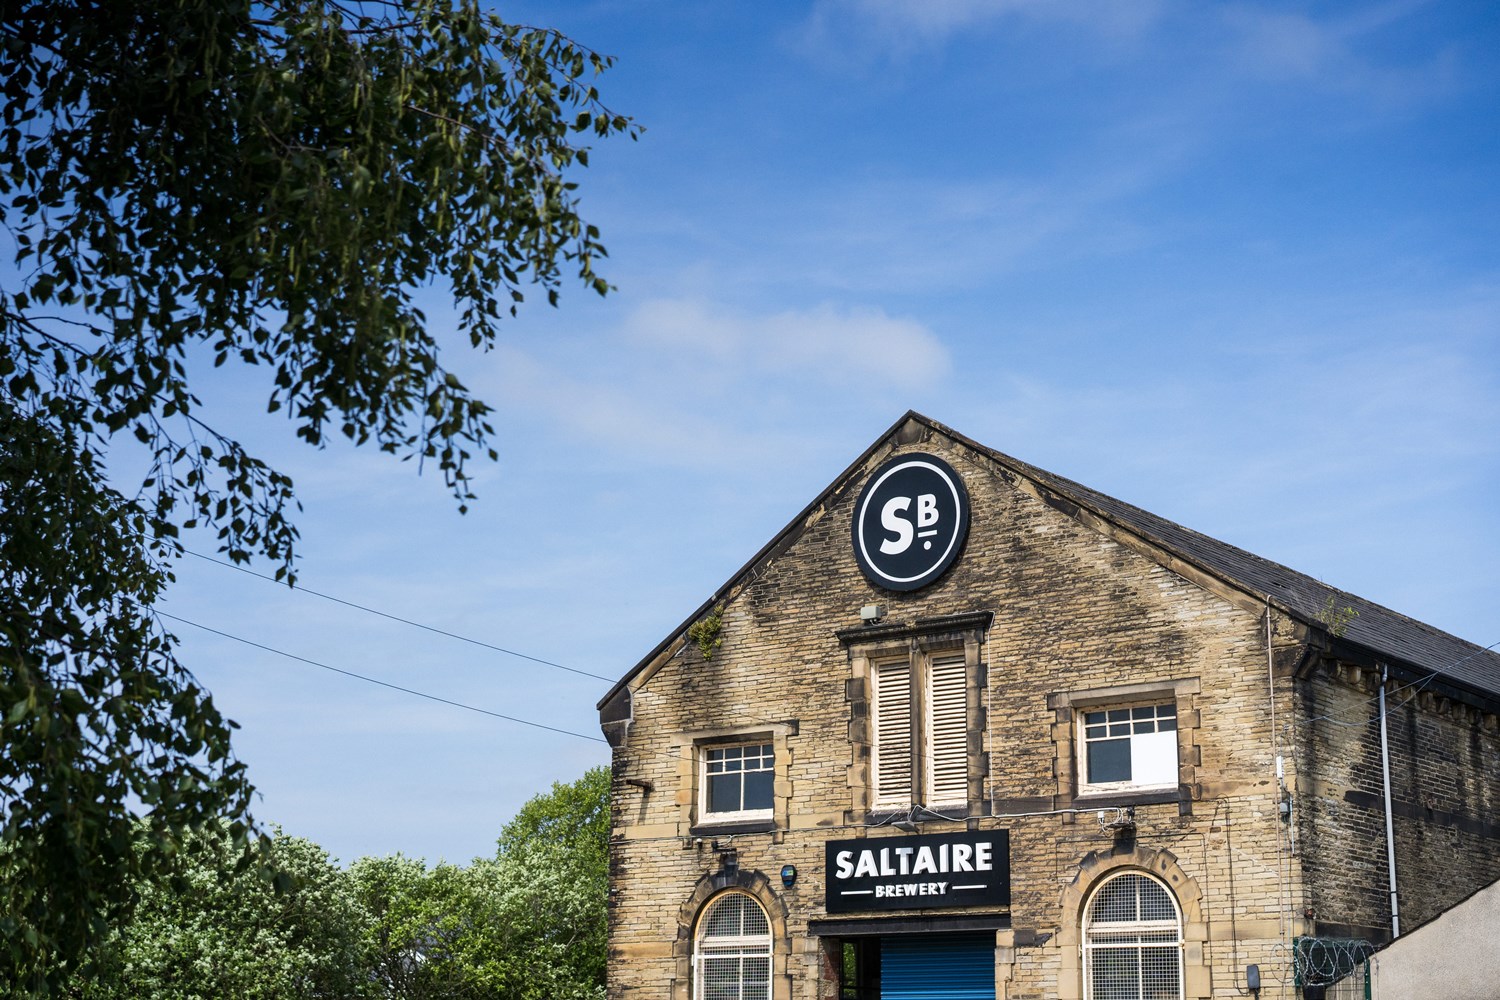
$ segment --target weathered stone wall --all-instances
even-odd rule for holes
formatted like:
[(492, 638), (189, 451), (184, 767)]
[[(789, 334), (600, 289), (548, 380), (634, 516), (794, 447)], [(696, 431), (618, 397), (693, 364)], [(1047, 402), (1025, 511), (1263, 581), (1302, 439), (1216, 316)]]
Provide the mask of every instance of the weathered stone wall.
[[(1500, 734), (1496, 716), (1432, 693), (1424, 683), (1394, 681), (1387, 691), (1393, 821), (1396, 830), (1397, 882), (1403, 932), (1412, 929), (1500, 877)], [(1317, 660), (1299, 685), (1298, 744), (1303, 787), (1297, 796), (1300, 849), (1308, 875), (1309, 901), (1321, 933), (1384, 942), (1391, 935), (1379, 722), (1379, 671), (1325, 657)]]
[[(693, 921), (714, 891), (736, 886), (759, 898), (777, 927), (774, 996), (781, 1000), (835, 997), (834, 965), (822, 939), (808, 935), (808, 921), (822, 919), (824, 841), (889, 834), (869, 812), (868, 695), (857, 652), (835, 633), (858, 627), (861, 605), (884, 604), (888, 623), (989, 611), (995, 616), (976, 657), (976, 795), (967, 824), (1011, 831), (1011, 926), (996, 933), (999, 996), (1025, 998), (1080, 996), (1080, 912), (1097, 880), (1123, 868), (1149, 869), (1170, 885), (1184, 911), (1187, 996), (1242, 997), (1246, 965), (1260, 965), (1264, 998), (1291, 997), (1291, 938), (1311, 930), (1302, 914), (1333, 908), (1362, 920), (1371, 903), (1358, 893), (1384, 870), (1363, 853), (1344, 850), (1320, 825), (1355, 815), (1327, 798), (1298, 816), (1304, 832), (1294, 856), (1290, 826), (1280, 819), (1275, 757), (1334, 760), (1339, 747), (1292, 740), (1313, 730), (1293, 725), (1293, 669), (1302, 637), (1290, 623), (1273, 615), (1274, 684), (1269, 675), (1265, 613), (1255, 602), (1211, 582), (1168, 570), (1107, 524), (1093, 524), (985, 457), (937, 436), (902, 448), (937, 453), (965, 477), (974, 521), (966, 552), (939, 583), (912, 594), (894, 594), (870, 586), (853, 562), (849, 522), (862, 474), (851, 477), (787, 544), (725, 601), (719, 649), (706, 661), (693, 644), (669, 648), (631, 682), (630, 724), (615, 759), (610, 997), (689, 998)], [(1073, 746), (1074, 716), (1094, 692), (1164, 691), (1178, 705), (1180, 789), (1136, 802), (1133, 837), (1100, 829), (1093, 801), (1078, 798)], [(735, 733), (766, 734), (776, 743), (775, 830), (709, 830), (695, 819), (695, 741)], [(1299, 856), (1338, 879), (1339, 887), (1305, 887)], [(1450, 793), (1474, 809), (1482, 793), (1467, 785)], [(776, 873), (788, 863), (800, 871), (796, 885), (785, 889)], [(928, 819), (923, 834), (960, 828), (957, 822)], [(1331, 786), (1345, 779), (1327, 768), (1317, 780)]]

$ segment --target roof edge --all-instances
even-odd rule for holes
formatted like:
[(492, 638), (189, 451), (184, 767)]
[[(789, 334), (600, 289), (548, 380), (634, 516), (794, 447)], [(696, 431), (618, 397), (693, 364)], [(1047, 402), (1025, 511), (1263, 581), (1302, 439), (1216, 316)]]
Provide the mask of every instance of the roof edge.
[(914, 410), (909, 409), (850, 463), (795, 516), (684, 620), (672, 630), (648, 653), (622, 676), (596, 704), (596, 709), (601, 710), (684, 634), (691, 625), (718, 604), (726, 600), (755, 568), (780, 549), (782, 545), (806, 528), (808, 519), (817, 509), (861, 468), (889, 441), (894, 441), (907, 423), (916, 422), (939, 432), (959, 437), (952, 430)]
[[(601, 710), (683, 636), (689, 627), (717, 604), (728, 600), (754, 571), (809, 526), (809, 519), (884, 447), (913, 442), (921, 436), (919, 432), (902, 434), (913, 423), (993, 461), (1005, 470), (1109, 527), (1108, 536), (1117, 533), (1139, 541), (1142, 555), (1183, 576), (1176, 562), (1261, 606), (1267, 607), (1346, 646), (1363, 648), (1376, 659), (1400, 664), (1410, 670), (1443, 677), (1446, 682), (1493, 702), (1497, 695), (1464, 679), (1347, 635), (1338, 637), (1327, 624), (1278, 596), (1183, 548), (1144, 524), (1116, 515), (1089, 497), (1097, 496), (1141, 516), (1183, 532), (1298, 577), (1314, 580), (1298, 571), (1129, 504), (1022, 461), (979, 442), (915, 410), (908, 410), (842, 471), (717, 590), (622, 677), (597, 704)], [(1382, 613), (1404, 619), (1472, 649), (1469, 659), (1490, 650), (1337, 587), (1313, 580), (1332, 593), (1344, 595)], [(1061, 511), (1094, 531), (1101, 529), (1079, 519), (1076, 511)]]

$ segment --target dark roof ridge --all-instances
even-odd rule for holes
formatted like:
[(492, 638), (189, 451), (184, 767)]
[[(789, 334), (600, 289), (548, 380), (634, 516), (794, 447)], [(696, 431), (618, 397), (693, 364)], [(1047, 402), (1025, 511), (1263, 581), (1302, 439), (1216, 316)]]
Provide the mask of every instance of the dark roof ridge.
[[(1016, 459), (929, 420), (938, 429), (1102, 519), (1142, 539), (1227, 584), (1267, 602), (1305, 624), (1369, 649), (1373, 653), (1456, 681), (1492, 697), (1500, 694), (1500, 654), (1341, 588), (1073, 481)], [(1326, 617), (1329, 612), (1345, 620), (1330, 622)], [(1344, 617), (1344, 607), (1356, 613)]]
[[(1072, 505), (1216, 579), (1338, 639), (1429, 674), (1443, 676), (1492, 700), (1500, 698), (1500, 654), (1238, 547), (1196, 531), (986, 446), (913, 409), (901, 416), (710, 597), (620, 679), (598, 703), (601, 709), (636, 676), (686, 632), (687, 628), (733, 592), (762, 563), (809, 524), (808, 519), (842, 489), (882, 446), (916, 442), (919, 435), (901, 433), (908, 423), (917, 423), (991, 460)], [(1341, 614), (1344, 606), (1352, 610), (1352, 617)]]

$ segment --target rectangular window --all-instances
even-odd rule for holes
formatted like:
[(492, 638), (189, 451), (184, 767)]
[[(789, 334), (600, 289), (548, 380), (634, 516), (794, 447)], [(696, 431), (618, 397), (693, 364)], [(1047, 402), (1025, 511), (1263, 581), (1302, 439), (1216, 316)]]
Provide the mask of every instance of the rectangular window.
[(772, 816), (775, 772), (774, 746), (771, 742), (739, 745), (705, 747), (702, 752), (702, 817), (716, 821), (767, 818)]
[(1176, 704), (1099, 708), (1080, 712), (1080, 769), (1083, 792), (1132, 788), (1173, 787), (1179, 780)]
[(908, 807), (912, 805), (967, 807), (969, 795), (969, 746), (968, 675), (962, 651), (874, 663), (872, 684), (874, 807), (879, 809)]

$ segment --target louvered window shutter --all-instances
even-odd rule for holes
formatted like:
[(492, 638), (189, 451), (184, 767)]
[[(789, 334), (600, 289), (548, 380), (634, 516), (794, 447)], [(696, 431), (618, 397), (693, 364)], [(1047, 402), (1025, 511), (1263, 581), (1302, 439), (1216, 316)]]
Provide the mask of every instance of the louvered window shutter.
[(910, 805), (912, 800), (912, 768), (911, 763), (912, 735), (910, 665), (906, 662), (876, 664), (873, 721), (874, 740), (875, 804), (877, 808)]
[(928, 805), (968, 805), (968, 741), (967, 674), (963, 654), (935, 657), (931, 662), (927, 726), (930, 743), (928, 757)]

